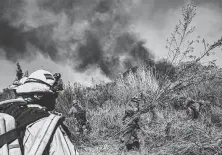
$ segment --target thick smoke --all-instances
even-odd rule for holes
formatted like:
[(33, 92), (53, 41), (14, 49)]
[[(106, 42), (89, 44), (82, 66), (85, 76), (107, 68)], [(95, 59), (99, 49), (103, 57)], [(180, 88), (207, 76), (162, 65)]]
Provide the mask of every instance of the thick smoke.
[(0, 47), (4, 49), (6, 51), (6, 55), (9, 60), (13, 60), (17, 57), (19, 56), (23, 56), (24, 53), (26, 53), (26, 40), (24, 34), (17, 28), (10, 26), (8, 21), (2, 20), (0, 22)]
[[(5, 52), (6, 57), (10, 60), (15, 61), (18, 59), (22, 59), (25, 56), (31, 55), (35, 53), (35, 51), (28, 51), (27, 45), (30, 44), (44, 54), (50, 56), (51, 59), (56, 61), (57, 60), (57, 56), (56, 56), (58, 51), (57, 48), (56, 43), (52, 38), (54, 25), (42, 25), (36, 28), (30, 28), (29, 30), (25, 30), (24, 26), (26, 26), (20, 21), (19, 12), (23, 9), (21, 8), (26, 6), (25, 5), (21, 0), (17, 2), (15, 0), (14, 3), (10, 3), (7, 1), (2, 1), (4, 2), (0, 4), (6, 8), (1, 9), (0, 24), (0, 48), (2, 48)], [(16, 21), (20, 23), (19, 25), (15, 25)], [(12, 10), (13, 6), (17, 9)], [(18, 11), (18, 14), (16, 14), (16, 10)]]
[(143, 46), (143, 43), (137, 35), (130, 31), (129, 27), (132, 22), (131, 17), (132, 10), (134, 9), (134, 0), (55, 0), (11, 0), (10, 3), (6, 0), (2, 0), (0, 8), (0, 47), (5, 53), (7, 60), (16, 61), (36, 54), (36, 52), (40, 52), (44, 55), (49, 57), (56, 62), (67, 63), (71, 65), (73, 69), (82, 72), (98, 67), (107, 76), (112, 78), (117, 74), (139, 64), (147, 64), (154, 59), (151, 52)]

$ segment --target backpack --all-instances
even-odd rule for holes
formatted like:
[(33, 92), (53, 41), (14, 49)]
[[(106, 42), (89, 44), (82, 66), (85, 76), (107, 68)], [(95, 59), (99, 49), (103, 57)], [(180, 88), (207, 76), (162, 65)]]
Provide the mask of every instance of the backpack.
[[(44, 127), (40, 129), (42, 133), (48, 133), (46, 134), (42, 134), (42, 136), (38, 137), (38, 138), (32, 146), (29, 154), (37, 154), (41, 155), (45, 148), (47, 144), (47, 143), (42, 144), (39, 140), (44, 140), (44, 142), (48, 142), (56, 125), (59, 121), (61, 117), (62, 116), (57, 116), (53, 114), (50, 114), (47, 112), (35, 107), (31, 108), (27, 106), (25, 101), (21, 99), (12, 99), (14, 100), (9, 100), (1, 102), (0, 103), (0, 154), (3, 155), (22, 155), (24, 152), (23, 141), (24, 133), (25, 135), (26, 126), (42, 118), (46, 117), (48, 118), (44, 121), (50, 123), (46, 123), (45, 127)], [(40, 151), (36, 151), (36, 146), (41, 148)]]
[[(1, 135), (9, 131), (14, 129), (15, 127), (15, 119), (11, 116), (7, 114), (4, 114), (0, 113), (0, 135)], [(22, 155), (21, 149), (20, 146), (18, 139), (16, 139), (9, 144), (11, 145), (5, 144), (1, 147), (0, 148), (0, 154), (3, 155), (7, 155), (11, 154)], [(3, 142), (2, 140), (1, 142)]]

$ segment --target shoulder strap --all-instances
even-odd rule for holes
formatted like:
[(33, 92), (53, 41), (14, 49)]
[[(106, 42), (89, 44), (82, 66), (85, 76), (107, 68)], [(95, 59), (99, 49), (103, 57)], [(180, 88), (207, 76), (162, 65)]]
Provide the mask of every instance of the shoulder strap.
[(42, 154), (45, 150), (45, 149), (54, 133), (60, 123), (62, 116), (58, 116), (53, 114), (49, 114), (51, 115), (45, 119), (43, 126), (39, 131), (34, 140), (28, 152), (29, 152), (28, 155), (42, 155)]
[(48, 116), (49, 114), (48, 115), (45, 113), (40, 114), (38, 113), (32, 113), (31, 116), (27, 117), (26, 116), (24, 120), (23, 118), (22, 124), (21, 124), (16, 128), (5, 133), (1, 135), (0, 136), (0, 147), (1, 147), (5, 144), (9, 143), (13, 141), (19, 137), (19, 133), (28, 125), (40, 119)]

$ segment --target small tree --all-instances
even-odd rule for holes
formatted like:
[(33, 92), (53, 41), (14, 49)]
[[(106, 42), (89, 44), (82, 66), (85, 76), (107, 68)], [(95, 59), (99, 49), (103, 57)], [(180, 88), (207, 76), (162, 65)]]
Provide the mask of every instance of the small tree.
[(16, 80), (20, 80), (23, 76), (23, 72), (19, 63), (17, 63), (16, 77)]
[[(197, 36), (197, 38), (193, 40), (189, 40), (188, 38), (190, 34), (191, 34), (195, 31), (195, 27), (191, 25), (192, 21), (194, 18), (196, 14), (196, 6), (192, 3), (185, 5), (187, 6), (183, 8), (182, 13), (183, 20), (179, 20), (179, 24), (176, 25), (175, 29), (172, 34), (171, 32), (171, 36), (167, 41), (168, 57), (172, 64), (178, 68), (176, 76), (177, 78), (175, 83), (167, 82), (167, 78), (165, 78), (166, 84), (166, 90), (162, 92), (169, 92), (169, 89), (173, 89), (176, 87), (181, 88), (182, 86), (184, 89), (187, 85), (188, 86), (196, 84), (200, 82), (206, 81), (213, 76), (212, 72), (209, 72), (209, 70), (197, 68), (197, 66), (199, 66), (201, 60), (205, 57), (210, 55), (214, 49), (222, 46), (222, 37), (218, 40), (212, 44), (206, 43), (205, 39), (200, 37), (201, 36)], [(202, 43), (204, 47), (204, 51), (198, 56), (193, 55), (194, 49), (194, 45), (201, 43)], [(214, 62), (216, 61), (214, 60), (215, 61), (210, 61), (208, 62), (210, 66), (216, 66)], [(179, 86), (177, 85), (181, 85), (181, 87), (177, 87)], [(186, 83), (185, 86), (182, 84)], [(170, 69), (167, 71), (170, 72)]]

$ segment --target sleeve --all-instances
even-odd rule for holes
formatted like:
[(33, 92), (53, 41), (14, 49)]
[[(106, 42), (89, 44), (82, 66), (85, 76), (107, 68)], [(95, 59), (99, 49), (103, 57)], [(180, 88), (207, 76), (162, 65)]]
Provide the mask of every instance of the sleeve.
[(60, 125), (56, 130), (54, 135), (50, 146), (49, 155), (79, 155), (79, 154), (74, 146), (70, 140), (68, 136), (62, 128)]

